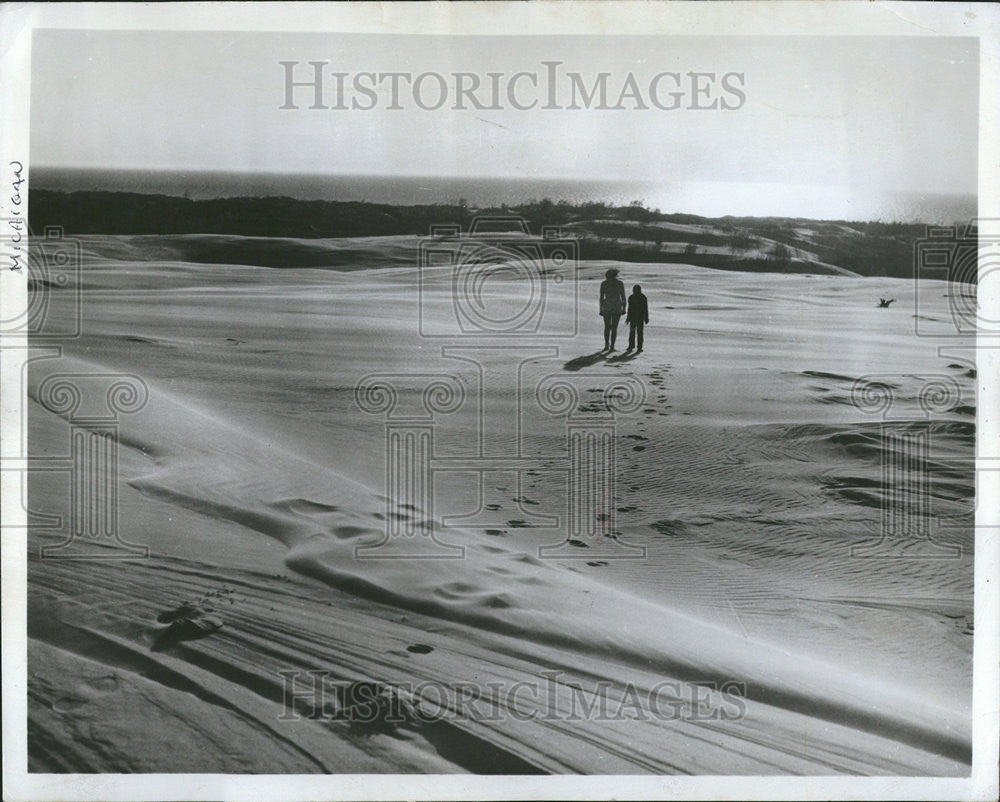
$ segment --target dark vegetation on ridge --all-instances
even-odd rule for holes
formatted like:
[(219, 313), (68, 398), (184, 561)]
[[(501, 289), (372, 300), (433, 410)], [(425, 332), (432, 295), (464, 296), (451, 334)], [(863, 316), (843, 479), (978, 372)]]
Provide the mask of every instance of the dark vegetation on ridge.
[(119, 192), (64, 192), (36, 189), (29, 194), (29, 216), (33, 232), (39, 233), (49, 226), (60, 226), (66, 234), (144, 235), (149, 234), (223, 234), (260, 237), (328, 238), (395, 235), (426, 236), (432, 225), (457, 224), (465, 232), (476, 215), (516, 215), (525, 219), (534, 234), (544, 226), (561, 226), (565, 235), (578, 238), (580, 259), (689, 264), (723, 269), (806, 273), (831, 271), (830, 265), (864, 275), (912, 277), (914, 242), (925, 236), (926, 226), (914, 223), (824, 221), (790, 218), (706, 217), (649, 210), (636, 201), (628, 206), (544, 200), (492, 209), (472, 209), (467, 203), (399, 206), (364, 202), (309, 201), (283, 197), (250, 197), (195, 200), (181, 197)]

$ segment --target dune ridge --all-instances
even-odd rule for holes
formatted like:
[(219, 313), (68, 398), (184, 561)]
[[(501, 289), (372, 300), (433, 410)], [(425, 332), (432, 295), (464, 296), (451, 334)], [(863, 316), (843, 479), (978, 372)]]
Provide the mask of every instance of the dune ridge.
[[(42, 518), (29, 532), (31, 761), (40, 770), (350, 771), (967, 774), (970, 734), (971, 583), (975, 370), (962, 356), (941, 357), (914, 338), (912, 280), (718, 272), (698, 266), (591, 261), (581, 264), (579, 295), (553, 294), (545, 312), (561, 329), (578, 317), (580, 332), (483, 395), (473, 365), (449, 359), (417, 330), (417, 302), (436, 321), (454, 312), (447, 269), (438, 267), (421, 297), (416, 265), (398, 263), (411, 244), (404, 238), (276, 244), (222, 238), (84, 237), (85, 335), (28, 370), (32, 453), (65, 454), (67, 416), (44, 407), (39, 387), (52, 373), (131, 373), (147, 383), (149, 403), (120, 420), (120, 512), (123, 535), (152, 549), (150, 559), (71, 561), (39, 559), (39, 546), (53, 543)], [(466, 389), (466, 404), (440, 420), (435, 455), (465, 455), (483, 432), (476, 405), (488, 400), (504, 422), (523, 409), (524, 431), (496, 427), (496, 444), (510, 446), (514, 433), (541, 469), (514, 476), (498, 472), (479, 486), (442, 483), (433, 515), (383, 498), (385, 420), (357, 409), (354, 389), (360, 376), (381, 373), (450, 375)], [(615, 560), (579, 541), (547, 560), (538, 556), (554, 535), (538, 517), (557, 512), (566, 479), (545, 469), (566, 445), (565, 420), (538, 411), (533, 384), (554, 373), (579, 384), (582, 405), (592, 410), (607, 380), (631, 374), (646, 387), (642, 405), (617, 421), (617, 538), (646, 549), (646, 560)], [(852, 403), (852, 388), (863, 377), (888, 374), (896, 415), (928, 430), (935, 447), (919, 464), (935, 476), (932, 512), (949, 520), (935, 536), (962, 549), (960, 559), (936, 563), (851, 560), (849, 547), (879, 533), (882, 455), (901, 453), (880, 440), (880, 420)], [(554, 698), (477, 698), (478, 714), (373, 731), (309, 716), (311, 699), (296, 698), (300, 721), (283, 721), (277, 739), (257, 720), (282, 716), (282, 671), (328, 671), (331, 683), (365, 683), (413, 704), (413, 683), (438, 682), (454, 690), (445, 707), (457, 714), (467, 704), (458, 687), (554, 688)], [(643, 285), (651, 301), (646, 353), (638, 357), (596, 355), (600, 333), (591, 295), (608, 266)], [(358, 560), (355, 549), (381, 541), (386, 516), (408, 521), (465, 550), (461, 560)], [(680, 699), (698, 693), (736, 717), (699, 720), (688, 700), (673, 719), (643, 718), (628, 708), (636, 693), (644, 699), (666, 680)], [(67, 490), (55, 473), (29, 476), (32, 509), (64, 516)], [(928, 419), (920, 402), (927, 376), (955, 386), (954, 403)], [(949, 287), (921, 285), (925, 317), (948, 321)], [(600, 684), (620, 718), (575, 715)], [(228, 258), (251, 261), (286, 250), (290, 263), (280, 269), (190, 260)], [(173, 613), (206, 605), (203, 622), (167, 635)], [(146, 737), (150, 716), (176, 751), (174, 761)], [(517, 303), (523, 287), (508, 279), (490, 287), (495, 297)], [(465, 516), (464, 528), (442, 527), (442, 516)], [(892, 309), (875, 309), (879, 294), (899, 299)], [(419, 389), (406, 388), (398, 401), (420, 403)], [(725, 682), (743, 686), (740, 697), (720, 691)], [(79, 543), (104, 557), (108, 545)]]
[[(284, 559), (289, 568), (356, 597), (475, 629), (485, 641), (498, 634), (524, 645), (506, 652), (528, 661), (539, 645), (597, 661), (614, 678), (622, 682), (640, 670), (693, 683), (745, 681), (747, 701), (876, 734), (891, 731), (898, 742), (957, 761), (968, 761), (970, 745), (963, 732), (961, 711), (927, 700), (903, 688), (850, 673), (809, 656), (755, 640), (751, 648), (741, 634), (558, 568), (525, 553), (497, 547), (485, 536), (472, 531), (451, 534), (466, 547), (466, 559), (425, 561), (416, 571), (411, 561), (356, 560), (353, 547), (379, 537), (384, 498), (331, 468), (308, 461), (265, 439), (238, 429), (208, 411), (175, 400), (168, 391), (156, 386), (142, 415), (122, 426), (128, 447), (154, 456), (155, 469), (127, 481), (142, 493), (195, 512), (206, 519), (225, 519), (278, 540), (290, 549)], [(28, 396), (37, 401), (37, 389), (45, 373), (33, 374)], [(261, 479), (258, 465), (266, 453), (269, 479)], [(73, 363), (80, 372), (99, 372), (99, 366)], [(561, 605), (553, 611), (550, 599), (560, 597)], [(620, 616), (623, 609), (630, 611), (627, 623)], [(172, 433), (165, 446), (161, 432)], [(818, 689), (815, 676), (825, 676)], [(507, 571), (496, 573), (499, 562)]]

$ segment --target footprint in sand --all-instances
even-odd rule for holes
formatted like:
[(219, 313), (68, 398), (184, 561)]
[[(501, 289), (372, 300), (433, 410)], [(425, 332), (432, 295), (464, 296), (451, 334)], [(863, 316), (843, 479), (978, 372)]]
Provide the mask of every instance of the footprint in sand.
[(352, 539), (364, 536), (380, 537), (382, 533), (370, 528), (347, 525), (336, 527), (330, 530), (333, 535), (339, 539)]
[(494, 609), (504, 609), (513, 606), (512, 598), (508, 594), (501, 592), (493, 592), (467, 583), (453, 582), (435, 589), (432, 594), (443, 601), (456, 603), (461, 602), (470, 603), (478, 607), (486, 607)]
[(161, 612), (157, 617), (157, 623), (169, 625), (157, 633), (151, 647), (152, 651), (162, 651), (184, 641), (199, 639), (207, 636), (221, 628), (224, 624), (223, 620), (214, 610), (212, 600), (221, 601), (232, 592), (217, 591), (208, 593), (200, 602), (184, 602), (173, 609)]
[(434, 594), (440, 597), (452, 599), (470, 595), (480, 591), (477, 586), (463, 582), (452, 582), (435, 589)]
[(52, 702), (52, 709), (58, 713), (69, 713), (100, 697), (113, 693), (119, 688), (120, 682), (117, 674), (107, 674), (102, 676), (83, 679), (72, 688), (71, 692)]
[(306, 516), (311, 515), (331, 513), (339, 510), (338, 506), (314, 501), (304, 498), (291, 498), (278, 501), (272, 506), (293, 513)]
[(162, 651), (184, 641), (195, 640), (208, 636), (223, 626), (223, 619), (216, 615), (204, 614), (196, 618), (176, 620), (157, 636), (152, 646), (152, 651)]
[(52, 709), (58, 713), (68, 713), (72, 712), (88, 703), (90, 700), (68, 695), (60, 698), (52, 703)]

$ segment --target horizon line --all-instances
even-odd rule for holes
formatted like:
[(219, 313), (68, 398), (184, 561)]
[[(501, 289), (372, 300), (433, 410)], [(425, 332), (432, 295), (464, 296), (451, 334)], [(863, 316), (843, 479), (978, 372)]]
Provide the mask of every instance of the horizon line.
[[(794, 183), (790, 182), (734, 181), (707, 179), (690, 179), (672, 182), (662, 182), (649, 178), (625, 177), (540, 175), (536, 176), (520, 176), (489, 174), (448, 174), (384, 172), (334, 172), (290, 170), (189, 167), (149, 166), (88, 166), (57, 164), (28, 164), (29, 169), (80, 171), (101, 171), (249, 175), (339, 178), (396, 178), (415, 179), (514, 181), (543, 182), (548, 181), (645, 184), (666, 187), (685, 184), (756, 185), (764, 186), (775, 185), (828, 189), (834, 187), (847, 187), (841, 184)], [(951, 192), (936, 190), (886, 188), (877, 191), (890, 194), (929, 195), (956, 198), (979, 198), (979, 191), (961, 192)]]

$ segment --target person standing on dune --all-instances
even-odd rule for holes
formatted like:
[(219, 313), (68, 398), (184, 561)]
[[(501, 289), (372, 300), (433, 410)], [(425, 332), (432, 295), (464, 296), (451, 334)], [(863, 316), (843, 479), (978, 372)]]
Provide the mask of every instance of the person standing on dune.
[(646, 296), (642, 293), (640, 285), (636, 284), (633, 288), (633, 293), (628, 299), (628, 308), (626, 319), (630, 326), (628, 351), (632, 351), (637, 345), (636, 354), (643, 352), (643, 326), (649, 322), (648, 311), (648, 304)]
[(605, 280), (601, 283), (599, 300), (600, 314), (604, 319), (604, 351), (613, 351), (615, 345), (619, 320), (626, 309), (626, 300), (624, 284), (617, 277), (619, 271), (613, 267), (607, 271)]

